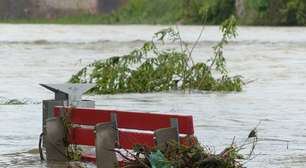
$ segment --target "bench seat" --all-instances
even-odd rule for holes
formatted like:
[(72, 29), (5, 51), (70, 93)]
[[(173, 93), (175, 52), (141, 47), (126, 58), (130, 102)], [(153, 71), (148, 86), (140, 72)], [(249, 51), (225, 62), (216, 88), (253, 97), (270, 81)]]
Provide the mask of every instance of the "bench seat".
[[(116, 128), (117, 142), (122, 149), (132, 149), (134, 145), (141, 144), (153, 149), (157, 144), (155, 134), (156, 130), (164, 129), (173, 127), (173, 119), (176, 123), (177, 137), (181, 144), (191, 144), (186, 141), (186, 137), (193, 137), (194, 132), (192, 116), (186, 115), (163, 114), (143, 112), (132, 112), (113, 110), (94, 109), (86, 108), (55, 107), (53, 113), (54, 117), (58, 118), (65, 115), (74, 127), (69, 128), (68, 135), (68, 143), (78, 145), (96, 146), (96, 136), (95, 127), (97, 124), (113, 122)], [(82, 154), (81, 160), (85, 162), (91, 162), (96, 163), (97, 159), (95, 154)], [(124, 162), (119, 161), (120, 166), (124, 164)]]

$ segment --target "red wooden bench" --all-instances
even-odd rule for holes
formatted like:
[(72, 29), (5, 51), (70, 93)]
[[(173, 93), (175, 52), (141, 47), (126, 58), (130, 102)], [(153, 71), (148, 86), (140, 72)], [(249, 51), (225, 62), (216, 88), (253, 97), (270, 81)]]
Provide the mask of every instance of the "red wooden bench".
[[(152, 147), (156, 146), (156, 141), (154, 131), (166, 128), (176, 127), (178, 133), (178, 138), (180, 139), (180, 143), (184, 143), (184, 137), (194, 135), (193, 120), (192, 116), (177, 115), (163, 114), (152, 113), (136, 112), (131, 112), (112, 110), (91, 109), (83, 108), (72, 108), (56, 107), (54, 110), (54, 117), (58, 117), (63, 116), (63, 112), (68, 117), (70, 122), (75, 125), (79, 125), (81, 127), (74, 127), (70, 128), (68, 136), (68, 143), (72, 144), (94, 146), (96, 146), (96, 137), (94, 127), (95, 126), (100, 123), (107, 123), (112, 122), (117, 129), (117, 143), (119, 143), (121, 148), (128, 149), (132, 149), (135, 144), (142, 144), (152, 148)], [(82, 161), (96, 162), (96, 156), (92, 155), (82, 154)]]

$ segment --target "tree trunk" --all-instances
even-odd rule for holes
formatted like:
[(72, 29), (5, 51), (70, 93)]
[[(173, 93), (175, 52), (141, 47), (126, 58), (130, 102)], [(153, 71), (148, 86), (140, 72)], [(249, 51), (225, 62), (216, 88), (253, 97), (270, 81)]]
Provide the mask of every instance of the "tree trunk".
[(245, 0), (235, 0), (236, 15), (239, 17), (243, 17), (245, 14), (245, 3), (244, 5)]

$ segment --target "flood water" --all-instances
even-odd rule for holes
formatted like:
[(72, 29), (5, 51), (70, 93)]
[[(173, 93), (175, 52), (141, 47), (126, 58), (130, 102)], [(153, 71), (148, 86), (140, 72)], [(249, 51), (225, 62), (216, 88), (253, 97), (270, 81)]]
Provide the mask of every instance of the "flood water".
[[(203, 92), (184, 93), (180, 92), (91, 96), (84, 97), (95, 100), (99, 108), (183, 114), (193, 115), (196, 135), (202, 143), (214, 147), (217, 153), (232, 142), (234, 136), (238, 143), (247, 137), (250, 130), (261, 121), (258, 130), (258, 138), (289, 140), (288, 149), (287, 143), (276, 141), (261, 141), (256, 148), (256, 157), (245, 165), (251, 168), (278, 168), (305, 167), (306, 163), (306, 34), (306, 28), (240, 27), (239, 36), (224, 49), (231, 75), (243, 75), (245, 81), (254, 81), (244, 87), (243, 91), (238, 93), (225, 93)], [(125, 54), (137, 47), (141, 46), (143, 42), (151, 39), (153, 33), (163, 28), (162, 26), (67, 26), (45, 25), (13, 25), (1, 24), (0, 29), (0, 97), (7, 99), (23, 99), (30, 100), (26, 105), (0, 105), (0, 167), (31, 168), (59, 167), (40, 161), (37, 151), (38, 138), (41, 131), (42, 105), (38, 103), (45, 99), (49, 99), (53, 97), (52, 93), (39, 86), (39, 83), (64, 83), (79, 69), (95, 60)], [(195, 60), (199, 61), (208, 59), (212, 54), (212, 47), (219, 39), (218, 27), (206, 27), (205, 33), (194, 53)], [(180, 30), (184, 40), (190, 43), (194, 42), (202, 27), (197, 26), (181, 26)]]

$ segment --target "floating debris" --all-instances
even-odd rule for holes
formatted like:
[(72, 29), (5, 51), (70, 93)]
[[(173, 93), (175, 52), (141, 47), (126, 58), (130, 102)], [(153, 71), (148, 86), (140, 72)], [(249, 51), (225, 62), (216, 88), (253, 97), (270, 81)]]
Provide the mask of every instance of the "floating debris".
[(15, 98), (11, 99), (3, 97), (0, 97), (0, 105), (22, 105), (35, 104), (39, 104), (42, 102), (36, 102), (32, 100), (27, 98), (21, 99), (17, 99)]
[[(124, 156), (126, 164), (124, 167), (127, 168), (174, 168), (178, 167), (199, 168), (245, 168), (244, 161), (250, 160), (252, 158), (257, 141), (257, 138), (251, 138), (249, 143), (246, 140), (246, 143), (241, 145), (237, 145), (234, 139), (230, 146), (224, 149), (221, 153), (217, 154), (212, 150), (209, 147), (201, 145), (195, 138), (192, 145), (179, 145), (174, 142), (168, 142), (164, 150), (156, 149), (150, 149), (143, 145), (139, 145), (135, 146), (133, 152), (127, 152), (129, 156), (127, 156), (117, 149), (116, 151), (119, 155)], [(245, 155), (241, 154), (241, 151), (248, 148), (250, 150), (249, 154)]]

